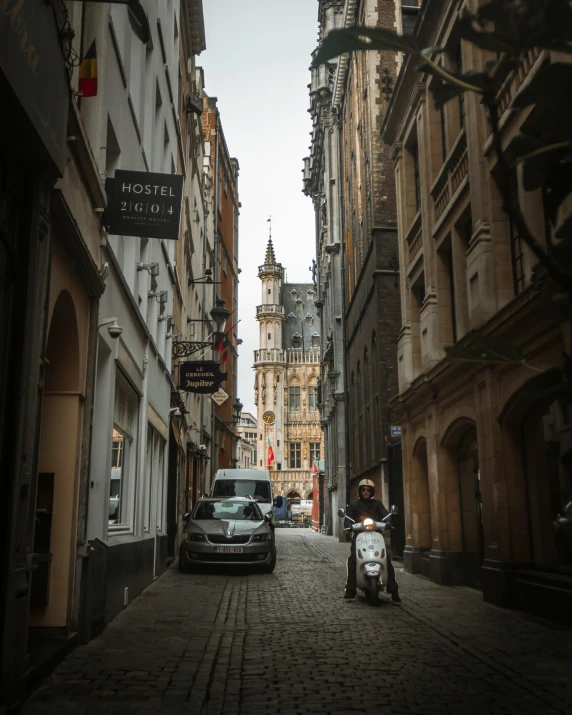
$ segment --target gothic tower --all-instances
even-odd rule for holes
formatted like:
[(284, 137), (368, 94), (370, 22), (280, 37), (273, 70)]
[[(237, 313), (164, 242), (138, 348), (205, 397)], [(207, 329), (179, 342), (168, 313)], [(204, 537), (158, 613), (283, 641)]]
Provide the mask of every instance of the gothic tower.
[(268, 243), (264, 264), (259, 267), (258, 275), (261, 281), (262, 297), (261, 305), (257, 306), (257, 317), (260, 327), (259, 350), (255, 351), (255, 400), (257, 411), (258, 437), (258, 469), (267, 469), (268, 442), (272, 448), (275, 457), (270, 469), (275, 494), (304, 499), (312, 498), (313, 481), (311, 471), (313, 461), (319, 466), (324, 455), (323, 436), (317, 404), (317, 387), (319, 370), (320, 321), (314, 304), (315, 288), (314, 284), (284, 284), (284, 268), (276, 260), (271, 238)]

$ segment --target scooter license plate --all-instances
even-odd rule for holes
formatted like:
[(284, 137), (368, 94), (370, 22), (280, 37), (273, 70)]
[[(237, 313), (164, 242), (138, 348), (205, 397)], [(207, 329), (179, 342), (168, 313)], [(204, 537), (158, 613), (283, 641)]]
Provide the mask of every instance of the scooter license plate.
[(243, 553), (243, 547), (233, 546), (219, 546), (214, 549), (215, 553)]

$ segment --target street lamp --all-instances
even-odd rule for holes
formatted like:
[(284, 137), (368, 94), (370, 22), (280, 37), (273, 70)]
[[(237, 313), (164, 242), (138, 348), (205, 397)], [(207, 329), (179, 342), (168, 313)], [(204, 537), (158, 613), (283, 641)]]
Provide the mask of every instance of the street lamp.
[(215, 306), (210, 312), (211, 317), (215, 325), (215, 330), (212, 341), (184, 341), (174, 342), (172, 348), (172, 358), (187, 357), (201, 350), (210, 347), (215, 351), (226, 338), (225, 330), (226, 326), (226, 322), (231, 312), (225, 306), (225, 301), (218, 297), (215, 302)]

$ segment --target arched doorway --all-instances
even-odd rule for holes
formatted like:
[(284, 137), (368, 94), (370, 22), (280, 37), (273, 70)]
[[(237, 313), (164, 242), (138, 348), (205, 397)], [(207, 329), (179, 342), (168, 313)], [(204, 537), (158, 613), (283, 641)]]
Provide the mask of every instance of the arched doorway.
[[(461, 582), (470, 587), (481, 588), (481, 570), (484, 554), (484, 548), (481, 477), (479, 461), (476, 425), (472, 419), (462, 418), (455, 421), (446, 432), (442, 441), (444, 465), (444, 478), (449, 496), (447, 520), (448, 548), (453, 552), (462, 551), (463, 576)], [(458, 505), (453, 502), (458, 489)], [(458, 521), (455, 517), (458, 512)]]
[(306, 497), (307, 500), (313, 500), (313, 490), (312, 490), (310, 491), (309, 491), (307, 496)]
[(295, 490), (290, 490), (286, 495), (287, 500), (288, 499), (301, 499), (301, 495)]
[(45, 627), (62, 627), (67, 625), (71, 612), (71, 598), (73, 591), (74, 552), (77, 508), (76, 501), (76, 482), (82, 415), (82, 400), (80, 380), (80, 350), (75, 305), (69, 292), (63, 289), (57, 298), (50, 323), (46, 354), (46, 373), (43, 399), (39, 459), (34, 550), (38, 556), (38, 566), (32, 576), (30, 625)]

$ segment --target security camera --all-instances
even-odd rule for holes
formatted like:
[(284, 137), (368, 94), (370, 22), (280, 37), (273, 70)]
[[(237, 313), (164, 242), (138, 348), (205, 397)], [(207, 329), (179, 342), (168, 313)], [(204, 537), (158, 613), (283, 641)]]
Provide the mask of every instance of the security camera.
[(108, 332), (111, 338), (116, 339), (122, 334), (122, 327), (117, 324), (117, 322), (114, 323), (108, 327)]

